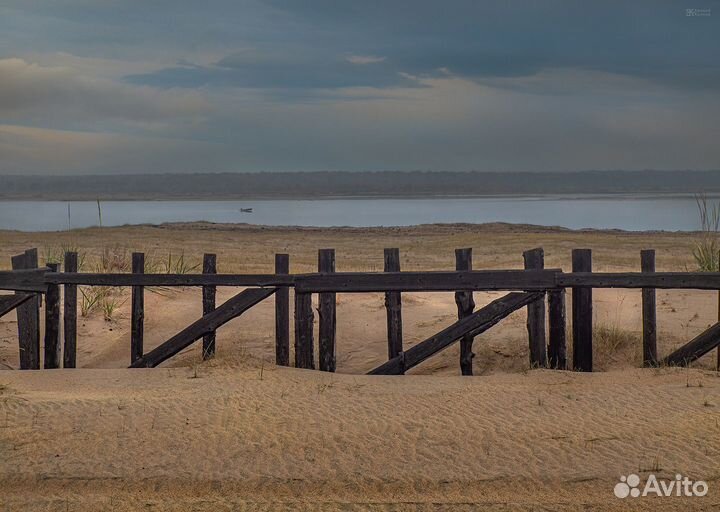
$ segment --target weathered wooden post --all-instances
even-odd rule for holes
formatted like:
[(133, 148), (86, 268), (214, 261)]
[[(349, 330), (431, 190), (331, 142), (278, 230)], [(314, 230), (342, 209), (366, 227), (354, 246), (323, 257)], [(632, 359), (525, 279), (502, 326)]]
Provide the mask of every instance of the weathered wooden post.
[[(592, 307), (592, 288), (584, 287), (572, 287), (573, 365), (574, 370), (591, 372), (593, 368), (593, 349), (592, 332), (593, 328)], [(590, 249), (573, 249), (572, 254), (572, 272), (592, 272), (592, 254)]]
[[(43, 294), (39, 293), (30, 301), (35, 303), (32, 312), (33, 317), (32, 324), (34, 330), (33, 335), (34, 344), (33, 349), (33, 358), (32, 367), (35, 368), (40, 369), (41, 365), (40, 356), (40, 314), (43, 298)], [(32, 248), (25, 251), (27, 262), (27, 267), (25, 268), (34, 269), (39, 268), (38, 248)]]
[(548, 291), (548, 313), (549, 327), (548, 360), (551, 368), (564, 370), (567, 366), (566, 347), (566, 293), (564, 288), (562, 289)]
[[(132, 293), (131, 332), (131, 364), (143, 356), (144, 330), (144, 286), (132, 286)], [(132, 274), (144, 274), (145, 268), (145, 264), (144, 253), (132, 253)]]
[[(474, 339), (473, 335), (465, 334), (460, 342), (460, 366), (462, 375), (473, 376), (473, 360), (474, 356), (472, 349)], [(458, 311), (458, 320), (468, 316), (473, 312), (475, 305), (472, 291), (457, 291), (455, 294), (455, 300)], [(472, 271), (472, 248), (455, 249), (456, 267), (457, 271)]]
[[(33, 311), (34, 316), (35, 338), (37, 341), (37, 349), (35, 352), (37, 355), (37, 361), (36, 365), (39, 370), (40, 366), (40, 312), (43, 302), (43, 294), (38, 293), (34, 299), (36, 306)], [(38, 248), (32, 248), (25, 251), (27, 262), (27, 269), (35, 269), (39, 268)]]
[(314, 369), (314, 341), (313, 337), (314, 317), (312, 306), (312, 293), (298, 292), (296, 288), (294, 297), (295, 299), (295, 309), (294, 313), (295, 319), (295, 365), (297, 368)]
[[(388, 354), (388, 359), (392, 359), (400, 354), (403, 350), (402, 327), (402, 305), (401, 292), (385, 292), (385, 304), (387, 316)], [(386, 248), (384, 251), (384, 272), (400, 272), (400, 253), (398, 248)]]
[[(657, 362), (657, 338), (656, 315), (656, 292), (654, 288), (642, 288), (642, 309), (643, 321), (642, 319), (643, 331), (642, 335), (643, 343), (643, 366), (654, 366)], [(655, 251), (651, 249), (641, 251), (641, 272), (655, 272)]]
[[(289, 287), (278, 287), (275, 296), (275, 303), (276, 321), (275, 325), (276, 341), (276, 365), (289, 366), (290, 362), (289, 357)], [(275, 254), (275, 273), (278, 275), (285, 275), (289, 274), (289, 254)]]
[[(216, 286), (202, 286), (203, 308), (203, 317), (215, 310), (216, 300)], [(216, 331), (213, 331), (203, 336), (202, 360), (206, 360), (211, 358), (215, 355), (216, 343)], [(203, 255), (203, 274), (217, 274), (216, 261), (216, 255), (208, 253)]]
[[(40, 312), (40, 298), (39, 294), (35, 294), (35, 296), (17, 308), (17, 316), (19, 347), (20, 369), (40, 369), (40, 326), (39, 322)], [(38, 267), (38, 262), (37, 249), (29, 249), (22, 254), (13, 256), (11, 260), (13, 270), (31, 269)]]
[[(336, 368), (336, 293), (332, 292), (324, 292), (319, 294), (319, 305), (318, 309), (319, 317), (319, 369), (322, 371), (334, 372)], [(331, 273), (335, 272), (335, 253), (334, 249), (320, 249), (318, 253), (318, 271), (321, 273)]]
[[(63, 335), (64, 333), (63, 368), (76, 368), (77, 339), (77, 285), (71, 284), (64, 284), (64, 290)], [(66, 252), (64, 256), (64, 272), (73, 273), (78, 272), (78, 256), (76, 252)]]
[[(545, 330), (545, 303), (543, 294), (542, 299), (535, 301), (527, 306), (527, 327), (529, 343), (529, 356), (531, 368), (544, 367), (547, 365), (546, 337)], [(525, 270), (539, 270), (544, 268), (544, 252), (542, 248), (536, 248), (523, 252), (524, 264)]]
[[(60, 323), (60, 289), (58, 284), (48, 284), (45, 299), (45, 325), (44, 348), (44, 369), (55, 369), (60, 367), (61, 355), (61, 348), (59, 335)], [(48, 272), (58, 272), (58, 263), (47, 263)]]
[[(32, 368), (30, 363), (32, 347), (31, 332), (32, 331), (30, 323), (32, 304), (36, 301), (32, 298), (16, 308), (17, 321), (18, 341), (20, 369), (23, 370)], [(11, 257), (12, 270), (20, 270), (26, 268), (26, 255), (24, 253)], [(14, 292), (18, 294), (22, 292)]]

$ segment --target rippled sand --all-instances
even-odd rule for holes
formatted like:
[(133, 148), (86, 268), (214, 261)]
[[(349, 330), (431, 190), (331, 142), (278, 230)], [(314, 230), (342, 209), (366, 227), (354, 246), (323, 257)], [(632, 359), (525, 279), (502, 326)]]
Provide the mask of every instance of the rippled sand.
[[(588, 374), (540, 370), (522, 374), (470, 378), (429, 376), (377, 377), (326, 374), (261, 365), (248, 361), (237, 366), (138, 370), (67, 370), (26, 373), (2, 372), (0, 404), (0, 500), (8, 510), (220, 510), (283, 508), (400, 510), (414, 505), (455, 510), (477, 503), (487, 510), (672, 510), (720, 506), (720, 380), (714, 373), (677, 369), (641, 370)], [(652, 472), (671, 478), (676, 472), (709, 482), (711, 492), (702, 499), (638, 498), (629, 507), (611, 493), (620, 474)]]

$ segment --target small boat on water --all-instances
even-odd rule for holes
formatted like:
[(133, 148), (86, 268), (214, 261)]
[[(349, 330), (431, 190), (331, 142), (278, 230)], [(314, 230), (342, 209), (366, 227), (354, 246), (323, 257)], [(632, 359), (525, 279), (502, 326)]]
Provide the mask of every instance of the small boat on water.
[(240, 208), (240, 212), (243, 213), (251, 213), (253, 212), (253, 208)]

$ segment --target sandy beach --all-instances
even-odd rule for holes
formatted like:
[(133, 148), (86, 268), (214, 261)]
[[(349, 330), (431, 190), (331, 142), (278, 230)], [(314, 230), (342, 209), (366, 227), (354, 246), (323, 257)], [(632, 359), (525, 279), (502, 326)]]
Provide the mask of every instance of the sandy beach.
[[(305, 370), (281, 369), (248, 362), (225, 368), (145, 370), (65, 370), (2, 375), (1, 477), (5, 510), (409, 510), (712, 510), (719, 506), (718, 481), (720, 382), (715, 374), (678, 369), (617, 371), (587, 375), (546, 370), (472, 378), (435, 376), (377, 377), (323, 374)], [(652, 473), (672, 479), (676, 472), (707, 481), (711, 491), (703, 498), (648, 498), (620, 501), (612, 493), (620, 475)]]
[[(719, 507), (720, 386), (715, 369), (716, 352), (706, 355), (690, 369), (640, 369), (640, 291), (631, 290), (595, 290), (595, 374), (529, 369), (525, 312), (521, 310), (475, 340), (474, 378), (460, 377), (456, 345), (435, 356), (404, 377), (374, 377), (361, 375), (386, 358), (385, 313), (382, 294), (338, 294), (338, 374), (274, 367), (274, 306), (271, 298), (219, 330), (217, 358), (203, 363), (195, 345), (156, 369), (129, 371), (129, 292), (121, 292), (110, 320), (99, 309), (79, 318), (78, 369), (32, 372), (0, 371), (0, 501), (7, 510), (407, 510), (709, 510)], [(336, 248), (338, 270), (382, 270), (382, 247), (400, 247), (403, 270), (449, 270), (454, 268), (454, 248), (473, 247), (475, 268), (522, 268), (522, 250), (543, 246), (547, 266), (569, 269), (571, 248), (592, 247), (595, 270), (639, 270), (639, 249), (656, 248), (658, 270), (684, 270), (692, 267), (693, 234), (584, 231), (509, 225), (438, 225), (403, 228), (270, 228), (241, 225), (182, 224), (81, 230), (61, 233), (0, 232), (0, 267), (9, 268), (9, 256), (37, 246), (43, 261), (69, 245), (85, 253), (88, 269), (106, 253), (120, 259), (140, 250), (159, 260), (181, 252), (190, 266), (200, 261), (203, 252), (217, 252), (219, 272), (271, 272), (274, 252), (289, 252), (292, 272), (315, 271), (318, 248)], [(664, 355), (717, 321), (716, 292), (658, 291), (659, 352)], [(146, 351), (157, 346), (201, 314), (200, 290), (178, 289), (146, 293)], [(457, 314), (452, 292), (403, 294), (404, 333), (406, 348), (452, 323)], [(678, 473), (709, 482), (707, 497), (619, 500), (612, 493), (620, 476), (632, 473), (670, 477)], [(0, 361), (5, 369), (18, 367), (16, 320), (11, 313), (0, 320)], [(475, 293), (476, 304), (484, 305), (502, 293)], [(218, 303), (238, 292), (234, 289), (219, 289)]]

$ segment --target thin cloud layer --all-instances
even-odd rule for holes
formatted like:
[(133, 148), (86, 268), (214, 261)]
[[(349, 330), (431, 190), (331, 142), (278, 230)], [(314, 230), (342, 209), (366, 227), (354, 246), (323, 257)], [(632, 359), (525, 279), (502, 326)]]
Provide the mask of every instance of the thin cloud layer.
[(131, 83), (161, 87), (187, 87), (192, 88), (204, 86), (250, 88), (315, 89), (334, 89), (350, 87), (416, 87), (417, 82), (383, 59), (368, 57), (345, 57), (332, 50), (307, 48), (300, 51), (295, 49), (281, 52), (256, 50), (230, 54), (208, 66), (185, 63), (146, 74), (131, 75), (126, 78)]
[(0, 59), (0, 115), (3, 119), (40, 114), (44, 116), (64, 115), (77, 119), (118, 119), (141, 122), (153, 122), (201, 115), (207, 108), (207, 104), (199, 94), (186, 91), (160, 91), (147, 87), (137, 87), (109, 80), (79, 75), (72, 68), (39, 66), (17, 58)]

